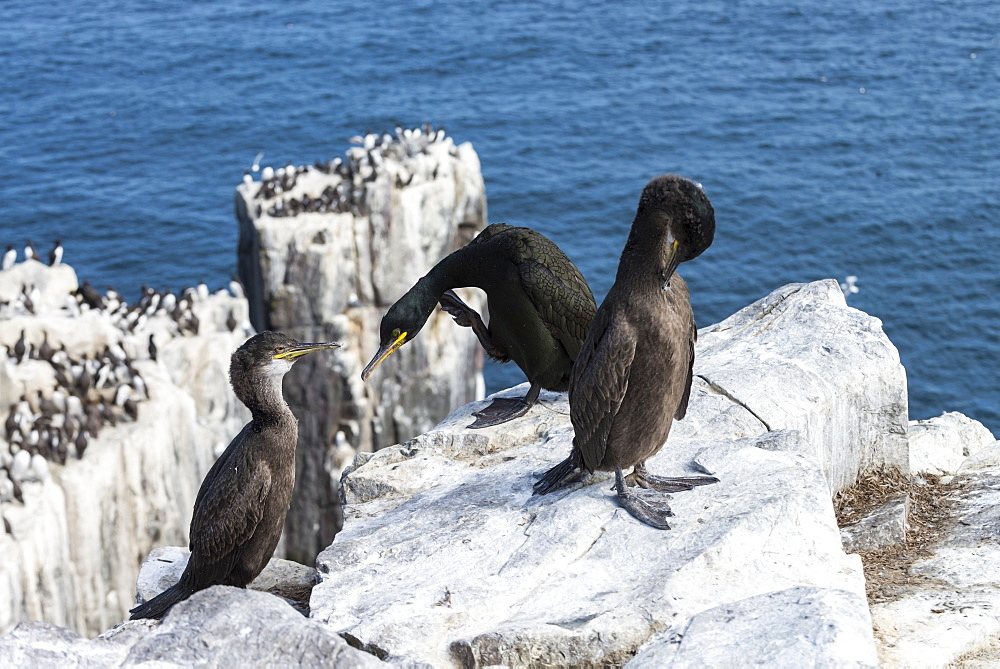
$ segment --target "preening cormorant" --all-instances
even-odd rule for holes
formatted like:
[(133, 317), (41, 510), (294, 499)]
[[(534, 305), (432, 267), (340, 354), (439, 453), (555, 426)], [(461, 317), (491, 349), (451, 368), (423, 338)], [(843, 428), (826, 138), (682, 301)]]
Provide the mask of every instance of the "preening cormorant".
[(641, 521), (661, 529), (670, 529), (665, 518), (672, 515), (665, 496), (647, 491), (629, 491), (622, 469), (634, 467), (627, 484), (663, 493), (687, 490), (694, 486), (717, 482), (714, 477), (656, 477), (647, 472), (644, 462), (660, 450), (667, 438), (673, 420), (685, 417), (691, 389), (696, 328), (686, 283), (675, 271), (679, 264), (699, 256), (712, 242), (715, 229), (713, 205), (698, 185), (674, 174), (652, 179), (643, 190), (613, 285), (596, 314), (574, 367), (569, 388), (570, 414), (575, 433), (571, 455), (540, 478), (534, 485), (534, 494), (545, 494), (559, 487), (577, 469), (615, 471), (617, 496), (622, 506)]
[[(501, 362), (512, 360), (522, 369), (531, 385), (524, 398), (512, 399), (498, 398), (487, 408), (475, 414), (478, 419), (468, 427), (479, 428), (497, 425), (524, 415), (536, 401), (541, 389), (563, 391), (568, 388), (570, 370), (576, 358), (596, 308), (595, 300), (583, 276), (569, 259), (553, 242), (532, 229), (494, 223), (484, 229), (472, 242), (441, 260), (387, 311), (380, 324), (380, 348), (361, 375), (365, 381), (383, 360), (418, 333), (438, 303), (461, 325), (472, 328), (489, 356)], [(487, 295), (491, 323), (487, 326), (478, 313), (461, 301), (450, 289), (470, 286), (481, 288)]]
[(339, 347), (337, 343), (300, 343), (281, 333), (265, 331), (252, 337), (233, 354), (230, 369), (230, 380), (235, 393), (251, 412), (252, 419), (233, 440), (205, 477), (196, 499), (190, 529), (190, 559), (178, 583), (152, 599), (132, 609), (130, 619), (160, 618), (174, 605), (198, 591), (214, 585), (246, 586), (264, 569), (277, 544), (289, 506), (295, 478), (295, 452), (298, 430), (297, 421), (282, 397), (282, 379), (295, 360), (311, 352)]

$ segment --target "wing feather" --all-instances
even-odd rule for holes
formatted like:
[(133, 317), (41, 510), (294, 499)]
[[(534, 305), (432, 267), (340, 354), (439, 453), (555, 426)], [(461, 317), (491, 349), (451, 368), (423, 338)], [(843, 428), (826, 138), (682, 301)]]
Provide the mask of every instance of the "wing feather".
[(695, 356), (695, 344), (697, 337), (697, 328), (692, 325), (691, 332), (691, 336), (689, 340), (689, 367), (688, 367), (684, 390), (674, 417), (678, 420), (682, 420), (685, 417), (690, 397), (693, 378), (693, 367)]
[(530, 229), (506, 226), (503, 230), (494, 233), (498, 243), (504, 243), (507, 254), (518, 268), (521, 284), (547, 329), (562, 345), (571, 359), (576, 359), (596, 309), (594, 297), (583, 275), (572, 262), (552, 241)]
[(636, 349), (636, 338), (633, 328), (622, 315), (614, 311), (599, 311), (574, 365), (570, 383), (569, 395), (571, 418), (575, 433), (574, 446), (583, 464), (590, 472), (599, 467), (605, 456), (608, 439), (617, 413), (628, 388), (629, 373)]
[(244, 547), (254, 535), (263, 515), (264, 501), (270, 491), (272, 476), (270, 468), (264, 461), (251, 466), (241, 457), (242, 449), (227, 450), (214, 466), (205, 480), (199, 493), (191, 526), (190, 539), (191, 558), (186, 572), (195, 575), (200, 587), (222, 582), (231, 574)]

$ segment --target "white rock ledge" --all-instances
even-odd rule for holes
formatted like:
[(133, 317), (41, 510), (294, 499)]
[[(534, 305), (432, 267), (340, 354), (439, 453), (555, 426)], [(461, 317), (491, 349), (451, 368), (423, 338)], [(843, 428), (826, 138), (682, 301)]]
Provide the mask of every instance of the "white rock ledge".
[(376, 658), (350, 647), (341, 637), (304, 617), (278, 598), (257, 591), (218, 586), (197, 593), (175, 607), (159, 625), (146, 620), (127, 622), (92, 640), (86, 640), (67, 629), (44, 623), (22, 623), (0, 639), (0, 667), (168, 667), (189, 666), (212, 667), (266, 667), (275, 666), (356, 668), (386, 666)]
[[(711, 470), (721, 483), (673, 495), (674, 529), (663, 532), (640, 524), (618, 506), (604, 474), (544, 497), (530, 495), (535, 477), (569, 453), (572, 437), (565, 395), (547, 393), (527, 417), (492, 429), (467, 431), (477, 404), (462, 407), (431, 431), (405, 443), (359, 459), (343, 476), (346, 526), (317, 561), (321, 581), (312, 591), (311, 616), (388, 661), (445, 666), (606, 666), (634, 661), (649, 666), (673, 660), (692, 665), (766, 663), (772, 666), (876, 665), (876, 656), (859, 557), (843, 553), (830, 495), (871, 469), (907, 466), (905, 372), (877, 320), (846, 306), (834, 281), (787, 286), (702, 333), (688, 418), (676, 425), (666, 448), (649, 462), (652, 472), (679, 474)], [(772, 600), (790, 605), (766, 616), (755, 606)]]
[[(669, 475), (711, 470), (721, 482), (673, 496), (673, 529), (663, 532), (641, 524), (619, 507), (604, 473), (540, 498), (530, 495), (535, 478), (569, 453), (572, 437), (565, 394), (546, 393), (526, 417), (488, 430), (467, 430), (479, 402), (461, 407), (428, 433), (373, 454), (361, 453), (342, 479), (346, 526), (316, 561), (320, 581), (312, 590), (308, 620), (275, 596), (217, 586), (175, 607), (160, 626), (130, 622), (92, 641), (68, 637), (65, 630), (25, 623), (0, 640), (0, 663), (44, 661), (102, 666), (195, 662), (194, 647), (215, 667), (226, 647), (247, 652), (246, 661), (315, 664), (317, 646), (330, 666), (383, 660), (398, 666), (746, 666), (876, 666), (877, 656), (859, 556), (844, 554), (830, 495), (870, 471), (895, 467), (907, 473), (905, 373), (877, 320), (847, 306), (834, 281), (787, 286), (701, 333), (688, 418), (676, 424), (667, 446), (649, 463), (652, 471)], [(244, 628), (265, 638), (242, 648)], [(372, 654), (367, 656), (338, 643), (337, 634)], [(501, 394), (524, 393), (525, 385)], [(986, 453), (977, 463), (996, 461)]]

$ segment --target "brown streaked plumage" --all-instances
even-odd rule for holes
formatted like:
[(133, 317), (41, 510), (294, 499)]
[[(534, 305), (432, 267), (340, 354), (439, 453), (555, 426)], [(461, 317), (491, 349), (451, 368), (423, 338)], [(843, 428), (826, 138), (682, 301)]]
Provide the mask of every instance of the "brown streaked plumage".
[[(536, 401), (541, 388), (562, 392), (568, 388), (570, 372), (596, 308), (595, 300), (583, 276), (569, 259), (553, 242), (532, 229), (494, 223), (485, 229), (471, 242), (440, 261), (388, 310), (380, 325), (380, 348), (362, 374), (365, 381), (382, 361), (418, 333), (438, 302), (462, 326), (471, 327), (490, 357), (502, 362), (512, 360), (523, 370), (531, 386), (523, 399), (496, 399), (488, 408), (476, 413), (477, 419), (470, 427), (479, 428), (500, 424), (525, 414)], [(463, 303), (450, 289), (471, 286), (486, 291), (491, 321), (488, 327), (478, 313)]]
[(178, 583), (152, 599), (132, 609), (131, 619), (160, 618), (173, 606), (197, 591), (216, 585), (246, 587), (265, 567), (277, 544), (289, 506), (295, 477), (295, 451), (299, 424), (282, 397), (281, 380), (297, 358), (315, 351), (339, 347), (337, 343), (300, 343), (282, 333), (262, 332), (252, 337), (233, 354), (230, 369), (230, 379), (235, 393), (251, 412), (253, 418), (234, 439), (206, 475), (196, 499), (190, 530), (190, 559)]
[(545, 494), (561, 486), (576, 469), (615, 471), (619, 502), (636, 518), (657, 528), (670, 529), (664, 517), (672, 515), (664, 496), (628, 490), (622, 469), (635, 467), (627, 483), (662, 492), (675, 492), (718, 480), (711, 477), (658, 478), (646, 472), (644, 462), (662, 448), (674, 420), (684, 418), (690, 396), (696, 328), (686, 283), (675, 271), (678, 265), (701, 254), (713, 241), (715, 226), (713, 207), (698, 185), (674, 174), (656, 177), (644, 188), (613, 286), (597, 311), (574, 367), (569, 392), (571, 418), (575, 433), (571, 455), (539, 479), (534, 486), (535, 494)]

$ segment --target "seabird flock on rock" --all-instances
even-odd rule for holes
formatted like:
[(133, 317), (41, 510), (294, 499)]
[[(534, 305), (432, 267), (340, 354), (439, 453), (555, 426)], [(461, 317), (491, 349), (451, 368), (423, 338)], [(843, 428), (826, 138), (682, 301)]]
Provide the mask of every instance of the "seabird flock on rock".
[[(574, 438), (570, 455), (534, 481), (534, 494), (547, 494), (596, 470), (614, 472), (618, 502), (641, 523), (669, 530), (666, 494), (718, 481), (710, 476), (662, 477), (649, 474), (644, 463), (665, 445), (673, 421), (684, 419), (691, 395), (696, 331), (687, 285), (675, 270), (710, 247), (715, 233), (714, 211), (699, 184), (673, 174), (653, 178), (643, 190), (612, 288), (599, 308), (581, 272), (553, 242), (532, 229), (496, 223), (433, 267), (387, 310), (380, 324), (379, 349), (361, 375), (365, 382), (390, 355), (416, 336), (438, 305), (460, 326), (471, 328), (488, 355), (502, 362), (513, 360), (525, 373), (531, 385), (524, 398), (497, 399), (476, 414), (470, 429), (492, 428), (531, 412), (541, 390), (568, 391)], [(179, 583), (132, 611), (134, 618), (163, 616), (174, 604), (215, 583), (245, 587), (264, 568), (280, 536), (294, 481), (297, 422), (282, 397), (281, 380), (297, 357), (340, 344), (303, 344), (279, 333), (263, 332), (248, 339), (233, 355), (229, 378), (238, 397), (250, 409), (253, 420), (237, 435), (206, 476), (197, 497), (190, 532), (191, 558)], [(48, 363), (55, 381), (53, 390), (22, 396), (6, 410), (3, 428), (9, 452), (0, 451), (0, 499), (22, 500), (21, 482), (48, 476), (48, 463), (83, 457), (89, 442), (108, 424), (136, 420), (149, 391), (133, 360), (119, 343), (105, 344), (100, 351), (71, 355), (54, 332), (25, 328), (7, 352), (8, 365)], [(365, 190), (376, 182), (401, 190), (439, 177), (435, 144), (445, 143), (451, 156), (458, 152), (444, 130), (426, 126), (354, 137), (345, 157), (309, 166), (261, 167), (258, 153), (240, 188), (257, 202), (255, 216), (290, 217), (309, 212), (365, 214)], [(70, 316), (100, 310), (123, 335), (140, 335), (142, 357), (157, 362), (162, 337), (197, 335), (201, 328), (197, 306), (211, 296), (204, 282), (175, 294), (143, 286), (140, 298), (131, 305), (111, 286), (103, 295), (85, 280), (62, 307)], [(34, 314), (42, 298), (35, 286), (23, 286), (16, 299), (0, 305), (0, 316)], [(491, 317), (489, 325), (451, 289), (472, 286), (485, 290)], [(225, 329), (251, 333), (230, 308), (226, 313)], [(9, 244), (2, 260), (3, 272), (16, 266), (17, 250)], [(52, 268), (62, 264), (63, 246), (57, 239), (48, 257)], [(227, 293), (244, 299), (243, 286), (234, 278)], [(25, 248), (26, 261), (41, 259), (30, 240)], [(337, 178), (315, 180), (314, 171)]]
[[(50, 388), (23, 395), (8, 407), (0, 407), (6, 447), (0, 449), (0, 499), (6, 501), (21, 500), (21, 483), (26, 480), (40, 480), (48, 470), (47, 462), (65, 463), (72, 458), (82, 458), (90, 443), (107, 426), (137, 420), (141, 404), (149, 395), (146, 382), (121, 343), (113, 342), (80, 353), (78, 345), (71, 353), (57, 333), (43, 326), (35, 328), (21, 328), (13, 345), (3, 352), (9, 365), (47, 364), (53, 382)], [(148, 345), (143, 351), (152, 360), (156, 359), (156, 337), (194, 336), (200, 330), (196, 307), (208, 297), (207, 286), (185, 288), (179, 299), (169, 290), (160, 292), (143, 285), (141, 298), (131, 305), (111, 286), (103, 296), (85, 280), (59, 307), (58, 312), (67, 316), (77, 316), (92, 310), (100, 312), (122, 335), (135, 334), (155, 323), (155, 332), (148, 333)], [(35, 285), (22, 285), (16, 299), (0, 303), (0, 319), (35, 315), (42, 296)], [(63, 246), (57, 239), (50, 254), (51, 268), (62, 264)], [(230, 311), (227, 329), (245, 333), (251, 330), (248, 322), (238, 323)], [(16, 265), (16, 252), (9, 244), (3, 260), (4, 273)], [(234, 278), (229, 289), (238, 286), (242, 298), (242, 287)], [(37, 255), (26, 260), (38, 260)]]
[[(272, 218), (290, 217), (309, 212), (324, 213), (349, 213), (359, 216), (367, 213), (364, 195), (366, 188), (381, 175), (390, 176), (382, 167), (388, 162), (399, 168), (395, 173), (395, 186), (401, 188), (433, 180), (437, 176), (438, 164), (427, 151), (432, 144), (444, 142), (447, 136), (443, 128), (435, 129), (427, 123), (423, 128), (409, 129), (396, 128), (395, 134), (370, 134), (350, 138), (354, 146), (347, 151), (346, 160), (339, 158), (324, 162), (317, 160), (313, 166), (296, 166), (291, 164), (275, 169), (267, 166), (261, 170), (261, 181), (253, 199), (262, 201), (255, 213), (259, 217), (265, 213)], [(302, 178), (313, 171), (337, 177), (332, 184), (329, 179), (323, 181), (321, 190), (309, 192)], [(249, 172), (244, 175), (244, 183), (249, 187), (256, 183)], [(453, 145), (449, 149), (454, 156), (456, 150)]]

